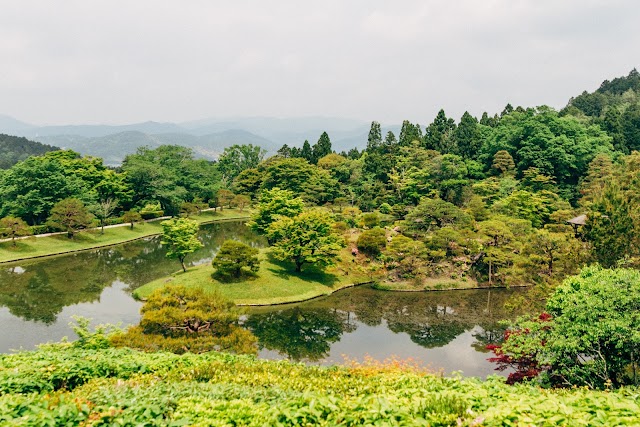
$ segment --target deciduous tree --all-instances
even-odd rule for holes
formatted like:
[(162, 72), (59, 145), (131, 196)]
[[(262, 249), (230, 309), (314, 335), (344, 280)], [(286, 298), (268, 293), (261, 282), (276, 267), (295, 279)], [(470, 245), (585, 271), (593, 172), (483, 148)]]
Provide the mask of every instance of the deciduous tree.
[(172, 218), (161, 223), (163, 230), (162, 239), (161, 243), (167, 247), (167, 257), (178, 259), (184, 272), (186, 272), (186, 268), (184, 260), (187, 255), (194, 252), (204, 245), (197, 239), (198, 225), (196, 221), (185, 218)]

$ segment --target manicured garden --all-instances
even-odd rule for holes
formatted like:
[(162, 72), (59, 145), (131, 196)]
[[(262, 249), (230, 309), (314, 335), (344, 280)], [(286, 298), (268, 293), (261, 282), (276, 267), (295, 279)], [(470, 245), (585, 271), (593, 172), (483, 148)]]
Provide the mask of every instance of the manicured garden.
[(245, 275), (238, 280), (222, 281), (215, 277), (214, 270), (210, 264), (206, 264), (191, 268), (186, 272), (178, 272), (170, 277), (162, 278), (146, 284), (134, 291), (136, 297), (143, 299), (156, 289), (169, 285), (180, 285), (190, 288), (200, 288), (207, 292), (219, 292), (225, 297), (241, 305), (262, 305), (277, 304), (301, 301), (328, 294), (345, 287), (370, 281), (370, 277), (362, 270), (350, 264), (350, 255), (346, 249), (341, 251), (340, 261), (334, 266), (323, 270), (312, 266), (306, 266), (301, 272), (297, 273), (291, 264), (273, 259), (268, 248), (259, 251), (260, 266), (257, 273)]
[[(136, 223), (133, 228), (127, 225), (105, 228), (103, 235), (99, 228), (82, 231), (70, 239), (64, 234), (59, 234), (43, 237), (32, 237), (16, 240), (15, 248), (10, 241), (0, 242), (0, 263), (67, 253), (113, 245), (163, 233), (160, 221), (142, 223)], [(221, 220), (241, 219), (248, 218), (247, 211), (242, 212), (231, 209), (216, 212), (205, 211), (200, 214), (190, 217), (200, 224)]]

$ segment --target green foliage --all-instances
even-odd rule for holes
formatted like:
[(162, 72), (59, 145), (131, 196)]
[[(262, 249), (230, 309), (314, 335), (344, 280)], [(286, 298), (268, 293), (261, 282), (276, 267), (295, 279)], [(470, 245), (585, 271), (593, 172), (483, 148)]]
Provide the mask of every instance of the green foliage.
[(371, 212), (367, 213), (362, 214), (362, 222), (365, 228), (372, 228), (380, 225), (380, 219), (379, 215), (375, 212)]
[(256, 168), (263, 159), (266, 152), (263, 148), (250, 144), (239, 145), (235, 144), (230, 147), (226, 147), (223, 152), (219, 157), (218, 162), (218, 168), (223, 175), (228, 181), (232, 181), (242, 172), (248, 169)]
[(501, 348), (507, 354), (516, 357), (527, 354), (533, 355), (540, 365), (546, 368), (545, 379), (555, 386), (587, 386), (591, 388), (603, 388), (628, 384), (638, 385), (638, 352), (640, 348), (640, 322), (636, 314), (640, 303), (640, 271), (628, 269), (606, 269), (596, 266), (583, 269), (579, 275), (567, 278), (548, 300), (546, 308), (552, 319), (540, 326), (529, 320), (522, 320), (513, 327), (517, 331), (530, 331), (526, 333), (514, 334)]
[(36, 351), (3, 356), (0, 362), (0, 424), (29, 426), (94, 424), (99, 425), (322, 425), (416, 425), (464, 426), (541, 425), (637, 425), (640, 410), (634, 389), (601, 392), (579, 389), (564, 391), (545, 390), (529, 385), (507, 386), (501, 378), (491, 377), (485, 381), (429, 374), (401, 364), (364, 364), (347, 367), (322, 367), (284, 362), (276, 362), (218, 353), (176, 355), (168, 353), (145, 353), (124, 349), (87, 350), (65, 346), (50, 347)]
[(267, 233), (270, 239), (275, 242), (271, 252), (278, 260), (291, 261), (295, 264), (295, 271), (300, 272), (303, 264), (313, 264), (319, 266), (333, 265), (338, 255), (339, 249), (344, 246), (343, 239), (333, 231), (333, 218), (326, 212), (316, 210), (303, 212), (292, 218), (283, 217), (270, 225)]
[(198, 224), (196, 221), (185, 218), (173, 218), (160, 223), (163, 229), (162, 240), (162, 244), (167, 246), (167, 257), (178, 259), (184, 271), (186, 271), (186, 266), (184, 261), (186, 256), (191, 253), (204, 246), (197, 238)]
[(292, 217), (302, 212), (304, 205), (302, 199), (295, 197), (291, 191), (277, 188), (263, 191), (260, 196), (259, 201), (256, 205), (254, 213), (247, 225), (253, 230), (261, 234), (266, 234), (269, 227), (274, 222), (281, 216), (288, 217)]
[(73, 198), (68, 198), (58, 202), (52, 207), (50, 215), (47, 222), (52, 227), (56, 229), (66, 231), (69, 238), (73, 238), (76, 232), (80, 229), (89, 227), (92, 223), (94, 217), (79, 199)]
[(212, 261), (213, 268), (216, 269), (216, 274), (222, 278), (230, 278), (228, 277), (240, 278), (245, 268), (254, 273), (259, 270), (260, 263), (258, 257), (258, 249), (254, 248), (243, 243), (233, 240), (225, 240), (220, 249)]
[(387, 242), (386, 233), (384, 229), (378, 227), (367, 230), (364, 230), (357, 239), (357, 245), (358, 249), (370, 255), (375, 256), (379, 255), (385, 248)]
[(392, 238), (391, 242), (387, 246), (385, 253), (391, 267), (396, 269), (400, 277), (413, 277), (423, 265), (423, 258), (425, 254), (425, 247), (422, 242), (413, 240), (405, 236), (399, 235)]
[(423, 198), (418, 206), (415, 207), (405, 218), (405, 224), (409, 230), (419, 232), (427, 232), (434, 229), (446, 226), (451, 226), (462, 227), (469, 226), (471, 222), (471, 217), (462, 210), (451, 203), (440, 199), (435, 199)]
[(26, 139), (26, 138), (8, 135), (4, 134), (0, 134), (0, 169), (7, 169), (19, 162), (25, 160), (29, 157), (43, 155), (50, 151), (58, 150), (59, 148)]
[(181, 354), (185, 352), (203, 352), (215, 350), (243, 353), (255, 353), (255, 336), (238, 326), (240, 310), (232, 303), (216, 293), (205, 293), (202, 289), (177, 286), (167, 286), (154, 291), (148, 298), (141, 310), (143, 316), (139, 326), (133, 327), (123, 333), (112, 336), (110, 341), (117, 346), (129, 346), (149, 351), (165, 350)]
[(0, 236), (3, 238), (12, 238), (12, 244), (15, 248), (16, 244), (16, 237), (26, 236), (32, 234), (31, 229), (22, 219), (10, 216), (0, 219)]

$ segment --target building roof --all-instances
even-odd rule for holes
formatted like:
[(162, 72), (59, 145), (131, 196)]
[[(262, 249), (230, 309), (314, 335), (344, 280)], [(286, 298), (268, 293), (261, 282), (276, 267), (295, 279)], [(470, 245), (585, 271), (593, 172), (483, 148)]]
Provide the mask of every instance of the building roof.
[(584, 225), (586, 224), (587, 216), (586, 214), (581, 214), (583, 215), (580, 215), (567, 221), (567, 223), (574, 225)]

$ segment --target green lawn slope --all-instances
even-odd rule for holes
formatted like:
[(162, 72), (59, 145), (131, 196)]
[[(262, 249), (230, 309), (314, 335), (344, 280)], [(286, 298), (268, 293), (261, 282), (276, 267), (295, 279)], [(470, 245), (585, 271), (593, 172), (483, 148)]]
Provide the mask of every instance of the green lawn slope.
[(209, 264), (190, 268), (186, 273), (181, 271), (176, 273), (169, 277), (161, 278), (142, 286), (134, 291), (134, 296), (144, 300), (153, 290), (169, 285), (179, 285), (202, 288), (206, 292), (219, 292), (228, 299), (240, 305), (269, 305), (303, 301), (334, 292), (345, 287), (370, 281), (369, 277), (358, 267), (349, 263), (350, 256), (345, 249), (341, 254), (341, 258), (347, 261), (339, 261), (337, 265), (324, 270), (319, 269), (312, 266), (304, 266), (302, 273), (295, 273), (292, 264), (280, 262), (272, 258), (269, 254), (269, 249), (262, 249), (260, 253), (260, 269), (255, 275), (232, 282), (221, 282), (214, 277), (214, 268)]
[(431, 374), (401, 363), (373, 364), (326, 367), (260, 360), (247, 356), (235, 356), (214, 352), (201, 355), (186, 354), (181, 356), (165, 353), (144, 353), (127, 349), (75, 349), (71, 343), (43, 347), (39, 351), (0, 356), (0, 425), (24, 426), (67, 425), (100, 426), (335, 426), (339, 425), (422, 426), (640, 426), (640, 402), (637, 388), (602, 392), (583, 389), (547, 390), (532, 385), (506, 386), (502, 378), (494, 377), (484, 381), (471, 378), (449, 378)]
[[(74, 238), (70, 239), (64, 234), (59, 234), (43, 237), (32, 237), (16, 240), (17, 246), (13, 246), (11, 241), (0, 242), (0, 263), (16, 261), (24, 259), (63, 254), (118, 244), (162, 233), (161, 221), (154, 221), (135, 225), (132, 230), (129, 225), (116, 226), (105, 228), (103, 235), (99, 229), (86, 230), (76, 234)], [(235, 210), (225, 210), (221, 212), (204, 211), (202, 214), (190, 217), (202, 224), (215, 221), (248, 218), (248, 213)]]

